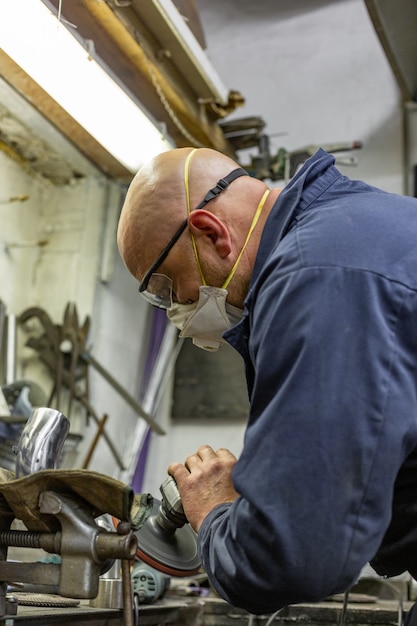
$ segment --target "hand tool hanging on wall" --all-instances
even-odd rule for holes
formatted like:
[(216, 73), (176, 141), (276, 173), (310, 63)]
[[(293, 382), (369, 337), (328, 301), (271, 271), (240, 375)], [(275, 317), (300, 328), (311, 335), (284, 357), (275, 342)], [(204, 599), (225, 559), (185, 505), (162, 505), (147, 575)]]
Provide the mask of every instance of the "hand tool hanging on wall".
[[(85, 349), (90, 323), (88, 316), (82, 326), (79, 325), (78, 316), (75, 305), (68, 303), (64, 313), (64, 320), (62, 325), (54, 324), (47, 312), (39, 307), (31, 307), (23, 312), (19, 317), (20, 324), (24, 324), (28, 321), (36, 318), (43, 330), (43, 334), (29, 337), (25, 345), (36, 350), (40, 359), (47, 367), (52, 377), (52, 389), (47, 404), (65, 412), (69, 417), (74, 398), (81, 404), (86, 411), (87, 419), (91, 416), (99, 426), (100, 421), (95, 412), (86, 400), (88, 396), (88, 373), (86, 365), (79, 362), (78, 354)], [(102, 429), (102, 434), (120, 468), (124, 468), (123, 462), (107, 432)], [(68, 406), (63, 408), (63, 391), (68, 391)]]
[(165, 434), (165, 432), (160, 425), (155, 422), (148, 413), (146, 413), (140, 405), (116, 380), (87, 350), (80, 355), (82, 361), (93, 366), (103, 377), (119, 394), (134, 411), (147, 422), (152, 429), (159, 434)]
[[(86, 318), (82, 326), (80, 326), (76, 305), (68, 303), (65, 310), (63, 325), (54, 324), (48, 314), (39, 307), (32, 307), (24, 311), (19, 317), (19, 322), (23, 324), (32, 319), (37, 318), (43, 330), (41, 335), (29, 337), (25, 345), (34, 349), (38, 353), (40, 360), (48, 367), (53, 379), (53, 386), (49, 400), (48, 405), (64, 411), (70, 416), (73, 400), (79, 402), (86, 412), (87, 418), (91, 416), (99, 428), (117, 463), (121, 469), (125, 469), (123, 462), (94, 408), (89, 401), (88, 386), (88, 366), (92, 365), (124, 400), (159, 434), (164, 434), (163, 430), (142, 408), (138, 403), (87, 350), (86, 344), (90, 323), (90, 317)], [(62, 394), (64, 390), (69, 391), (68, 406), (62, 407)]]

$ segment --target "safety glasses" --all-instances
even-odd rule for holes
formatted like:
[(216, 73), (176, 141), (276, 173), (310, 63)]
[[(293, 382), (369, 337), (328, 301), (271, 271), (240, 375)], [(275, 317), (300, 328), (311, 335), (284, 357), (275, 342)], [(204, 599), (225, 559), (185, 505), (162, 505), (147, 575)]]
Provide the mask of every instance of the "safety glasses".
[[(172, 294), (173, 288), (173, 284), (171, 279), (165, 275), (156, 272), (180, 237), (187, 227), (188, 223), (188, 217), (187, 217), (161, 252), (158, 257), (145, 274), (139, 286), (139, 293), (149, 302), (153, 305), (165, 309), (170, 309), (173, 303)], [(215, 187), (211, 188), (199, 205), (194, 210), (201, 209), (228, 187), (235, 179), (241, 176), (246, 176), (249, 174), (242, 168), (237, 168), (225, 177), (219, 180)]]

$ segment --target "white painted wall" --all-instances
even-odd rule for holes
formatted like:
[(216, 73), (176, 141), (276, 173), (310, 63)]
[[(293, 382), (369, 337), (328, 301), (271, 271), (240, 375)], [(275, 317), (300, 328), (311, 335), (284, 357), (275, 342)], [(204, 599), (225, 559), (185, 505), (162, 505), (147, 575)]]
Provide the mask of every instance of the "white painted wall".
[[(91, 310), (94, 296), (94, 281), (97, 271), (98, 256), (97, 251), (100, 239), (103, 219), (102, 212), (106, 190), (105, 181), (100, 179), (83, 181), (73, 186), (56, 187), (40, 177), (24, 173), (21, 167), (0, 153), (2, 199), (0, 206), (2, 225), (2, 244), (0, 249), (1, 297), (11, 312), (18, 313), (30, 305), (46, 306), (54, 317), (63, 315), (63, 302), (66, 297), (78, 303), (81, 313)], [(8, 200), (17, 195), (28, 195), (28, 200), (21, 202)], [(82, 274), (86, 280), (77, 279)]]
[[(114, 267), (112, 278), (108, 283), (98, 282), (94, 312), (94, 326), (92, 330), (92, 354), (100, 363), (135, 400), (140, 401), (139, 393), (148, 343), (147, 333), (150, 321), (151, 307), (139, 296), (136, 282), (127, 271), (118, 255), (113, 240), (114, 254)], [(137, 427), (144, 433), (144, 422), (106, 380), (92, 368), (90, 368), (90, 393), (91, 401), (100, 417), (105, 413), (109, 415), (106, 428), (126, 469), (130, 466), (128, 453), (131, 449), (131, 442)], [(90, 468), (119, 478), (123, 477), (124, 469), (117, 463), (105, 439), (101, 437), (94, 454)], [(82, 453), (86, 453), (97, 428), (93, 424), (86, 437)]]
[[(17, 141), (23, 141), (26, 132), (28, 142), (37, 142), (42, 149), (36, 151), (37, 158), (42, 150), (44, 162), (50, 159), (49, 170), (79, 172), (82, 176), (70, 178), (68, 184), (56, 184), (44, 176), (28, 163), (13, 156), (11, 151), (0, 150), (0, 210), (2, 223), (0, 253), (1, 298), (11, 313), (18, 314), (25, 308), (35, 305), (44, 307), (56, 322), (62, 319), (65, 303), (69, 300), (76, 303), (81, 317), (91, 312), (94, 300), (96, 279), (100, 260), (107, 205), (108, 185), (106, 178), (95, 168), (38, 113), (1, 80), (1, 114), (2, 132), (6, 128)], [(28, 198), (22, 202), (14, 200), (18, 196)]]
[[(76, 304), (80, 325), (88, 315), (92, 320), (88, 346), (93, 356), (134, 395), (140, 381), (141, 357), (149, 308), (139, 298), (133, 281), (116, 256), (115, 245), (115, 232), (124, 190), (117, 183), (111, 183), (43, 118), (4, 83), (0, 81), (0, 123), (22, 141), (41, 143), (46, 159), (53, 159), (52, 168), (83, 173), (81, 178), (75, 176), (66, 184), (55, 184), (4, 147), (0, 152), (0, 215), (2, 227), (0, 231), (0, 299), (5, 304), (7, 314), (17, 316), (30, 307), (36, 306), (47, 312), (53, 323), (62, 325), (65, 308), (68, 302)], [(105, 412), (109, 415), (107, 426), (109, 435), (122, 456), (130, 430), (139, 420), (127, 411), (118, 394), (90, 368), (90, 401), (100, 419)], [(37, 352), (24, 346), (29, 336), (42, 334), (44, 329), (34, 320), (23, 326), (17, 325), (17, 359), (16, 380), (27, 379), (40, 385), (48, 398), (54, 381), (39, 360)], [(90, 418), (86, 429), (86, 413), (76, 404), (70, 415), (71, 432), (83, 436), (75, 463), (82, 466), (97, 429), (95, 422)], [(116, 476), (118, 469), (102, 438), (89, 467)], [(66, 403), (58, 407), (66, 414)], [(25, 201), (16, 201), (15, 197), (25, 197)]]

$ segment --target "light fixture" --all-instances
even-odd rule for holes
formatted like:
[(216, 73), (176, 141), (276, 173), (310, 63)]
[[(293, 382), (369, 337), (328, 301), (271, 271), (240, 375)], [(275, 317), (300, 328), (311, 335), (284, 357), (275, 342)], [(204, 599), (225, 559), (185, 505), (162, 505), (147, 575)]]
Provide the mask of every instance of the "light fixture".
[(210, 62), (207, 56), (175, 4), (172, 0), (132, 0), (132, 7), (160, 43), (170, 54), (176, 66), (190, 85), (194, 88), (201, 98), (213, 99), (218, 103), (224, 105), (228, 103), (228, 90), (225, 86)]
[(0, 47), (18, 65), (117, 160), (133, 173), (145, 162), (157, 154), (173, 147), (170, 141), (150, 118), (91, 56), (79, 42), (40, 0), (20, 0), (16, 2), (0, 2)]

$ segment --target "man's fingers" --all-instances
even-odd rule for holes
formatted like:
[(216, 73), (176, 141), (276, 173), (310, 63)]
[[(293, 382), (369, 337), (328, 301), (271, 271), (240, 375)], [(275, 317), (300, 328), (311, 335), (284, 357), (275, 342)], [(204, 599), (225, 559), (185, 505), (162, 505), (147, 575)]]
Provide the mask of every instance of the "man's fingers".
[(179, 463), (173, 463), (169, 465), (168, 470), (168, 474), (172, 476), (176, 481), (177, 482), (183, 478), (189, 476), (189, 472), (183, 464)]
[(174, 477), (176, 476), (185, 478), (190, 476), (189, 474), (198, 470), (207, 464), (211, 465), (213, 468), (218, 465), (219, 467), (226, 462), (228, 466), (233, 465), (237, 462), (237, 458), (226, 448), (220, 448), (215, 451), (210, 445), (203, 445), (198, 448), (197, 452), (187, 457), (184, 464), (178, 463), (172, 463), (168, 468), (168, 473)]
[(214, 457), (216, 454), (212, 447), (208, 445), (203, 445), (198, 448), (196, 455), (202, 459), (203, 460), (209, 459)]

